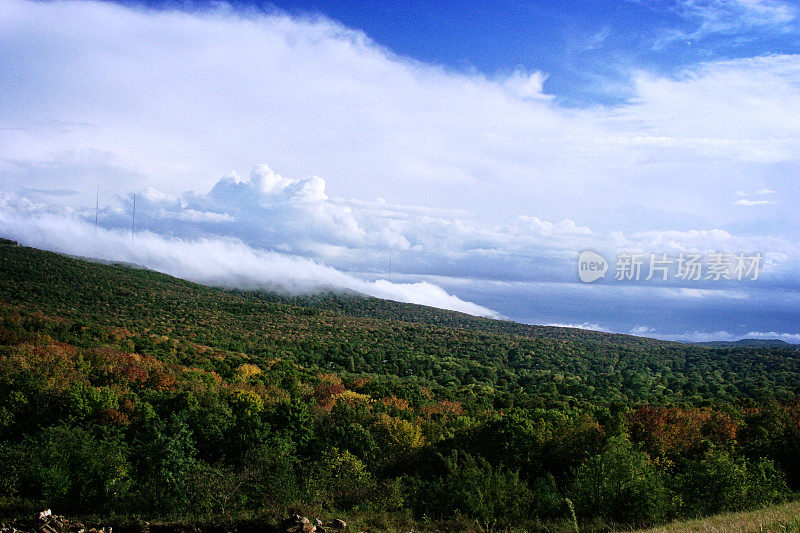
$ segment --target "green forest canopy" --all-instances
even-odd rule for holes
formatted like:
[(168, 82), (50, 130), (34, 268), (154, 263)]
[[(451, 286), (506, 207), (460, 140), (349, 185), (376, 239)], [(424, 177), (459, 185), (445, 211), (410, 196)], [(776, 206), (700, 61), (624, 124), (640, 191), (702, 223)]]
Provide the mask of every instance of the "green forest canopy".
[(574, 329), (525, 325), (349, 294), (331, 293), (303, 296), (205, 287), (148, 270), (82, 260), (2, 242), (0, 246), (0, 515), (25, 512), (43, 505), (58, 507), (60, 512), (179, 517), (190, 507), (211, 519), (280, 514), (290, 508), (388, 513), (407, 520), (522, 521), (534, 526), (569, 519), (569, 500), (581, 521), (591, 523), (655, 524), (674, 517), (697, 516), (791, 499), (800, 486), (800, 351), (792, 345), (699, 346)]

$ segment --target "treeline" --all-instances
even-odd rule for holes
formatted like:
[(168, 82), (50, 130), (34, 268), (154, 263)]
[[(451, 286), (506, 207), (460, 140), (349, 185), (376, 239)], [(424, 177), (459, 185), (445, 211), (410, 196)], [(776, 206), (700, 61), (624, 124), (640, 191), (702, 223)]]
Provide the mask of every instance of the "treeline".
[[(509, 325), (452, 314), (450, 326), (437, 323), (441, 311), (412, 306), (399, 306), (417, 319), (370, 318), (359, 310), (359, 298), (328, 295), (305, 307), (269, 295), (214, 290), (142, 270), (92, 264), (21, 247), (0, 247), (0, 517), (53, 507), (61, 513), (176, 518), (231, 520), (260, 516), (278, 517), (288, 511), (369, 513), (389, 521), (464, 525), (493, 522), (535, 529), (576, 519), (587, 525), (651, 525), (671, 519), (747, 508), (791, 499), (800, 486), (800, 418), (798, 352), (791, 348), (704, 348), (625, 337)], [(363, 300), (365, 309), (378, 305), (375, 300)]]

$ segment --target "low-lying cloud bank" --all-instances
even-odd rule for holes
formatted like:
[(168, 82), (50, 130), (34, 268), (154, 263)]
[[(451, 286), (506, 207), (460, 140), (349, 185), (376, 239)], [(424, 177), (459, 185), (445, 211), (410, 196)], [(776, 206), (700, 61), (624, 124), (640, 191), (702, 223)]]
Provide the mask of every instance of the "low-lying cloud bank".
[(704, 332), (696, 331), (677, 334), (661, 334), (651, 331), (646, 332), (631, 332), (640, 336), (646, 336), (664, 340), (695, 343), (702, 342), (724, 341), (730, 342), (747, 339), (770, 340), (779, 340), (793, 344), (800, 344), (800, 334), (775, 332), (774, 331), (764, 332), (751, 331), (743, 335), (739, 334), (734, 334), (727, 331)]
[(428, 282), (406, 283), (393, 283), (387, 280), (366, 281), (306, 258), (254, 249), (233, 238), (204, 238), (193, 240), (166, 237), (147, 231), (137, 233), (132, 237), (130, 232), (100, 228), (77, 218), (51, 214), (28, 217), (0, 207), (0, 234), (30, 246), (68, 254), (111, 261), (128, 262), (205, 285), (286, 291), (295, 295), (326, 290), (345, 289), (380, 298), (425, 305), (481, 316), (500, 318), (499, 314), (487, 308), (463, 300)]
[[(692, 331), (681, 333), (659, 333), (654, 327), (640, 326), (631, 329), (628, 333), (635, 336), (655, 338), (661, 340), (688, 343), (723, 342), (733, 342), (741, 340), (780, 340), (792, 344), (800, 344), (800, 334), (770, 331), (768, 332), (752, 331), (742, 334), (737, 334), (726, 331), (715, 331), (711, 332), (699, 331)], [(573, 324), (555, 323), (545, 324), (549, 326), (581, 329), (609, 333), (626, 333), (612, 331), (598, 324), (592, 323)]]

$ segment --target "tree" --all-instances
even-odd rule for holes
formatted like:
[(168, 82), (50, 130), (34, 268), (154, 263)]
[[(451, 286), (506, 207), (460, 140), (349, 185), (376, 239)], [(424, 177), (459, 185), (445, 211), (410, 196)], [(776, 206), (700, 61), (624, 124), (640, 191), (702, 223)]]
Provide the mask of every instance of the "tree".
[(348, 510), (368, 502), (375, 487), (375, 482), (364, 463), (348, 451), (340, 451), (334, 447), (325, 451), (320, 460), (316, 462), (311, 478), (311, 486), (316, 500), (321, 502), (324, 506), (344, 510)]
[(780, 500), (787, 491), (782, 473), (776, 469), (772, 461), (763, 458), (753, 463), (742, 457), (734, 457), (725, 449), (713, 447), (705, 452), (702, 457), (687, 464), (683, 473), (679, 476), (678, 483), (684, 499), (684, 513), (695, 516), (746, 509)]
[(669, 494), (665, 486), (663, 474), (652, 464), (646, 454), (635, 449), (630, 441), (623, 437), (610, 438), (602, 452), (588, 459), (578, 470), (571, 492), (579, 513), (584, 516), (593, 517), (600, 517), (626, 523), (634, 523), (642, 525), (663, 520), (669, 509)]
[(444, 475), (429, 482), (422, 492), (424, 500), (419, 503), (421, 510), (427, 514), (440, 517), (445, 514), (460, 514), (486, 522), (496, 520), (503, 523), (529, 518), (533, 503), (533, 495), (529, 487), (519, 476), (517, 471), (508, 470), (502, 467), (494, 467), (484, 458), (476, 457), (462, 451), (456, 451), (443, 458)]
[(145, 507), (169, 512), (184, 508), (190, 502), (190, 480), (194, 478), (194, 473), (197, 467), (196, 450), (190, 428), (181, 416), (173, 413), (168, 420), (158, 419), (140, 435), (140, 440), (136, 450), (136, 457), (142, 482), (139, 488), (139, 503)]
[(107, 512), (119, 509), (118, 504), (125, 501), (132, 484), (126, 446), (116, 438), (101, 438), (82, 428), (60, 425), (43, 429), (38, 435), (27, 437), (16, 449), (11, 458), (25, 496), (43, 501), (50, 505), (82, 511)]

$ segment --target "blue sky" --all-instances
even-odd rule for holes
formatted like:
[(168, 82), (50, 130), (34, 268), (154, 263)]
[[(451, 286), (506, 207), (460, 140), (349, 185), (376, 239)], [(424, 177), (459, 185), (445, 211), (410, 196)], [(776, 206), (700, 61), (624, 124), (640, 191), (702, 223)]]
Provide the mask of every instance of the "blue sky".
[[(632, 70), (641, 69), (662, 73), (674, 73), (689, 65), (703, 61), (797, 52), (797, 33), (786, 31), (782, 18), (776, 28), (745, 25), (735, 19), (749, 16), (739, 7), (710, 2), (692, 9), (688, 3), (590, 0), (584, 1), (531, 2), (507, 1), (443, 2), (274, 2), (276, 6), (297, 14), (320, 13), (365, 32), (369, 37), (398, 54), (464, 71), (476, 70), (488, 76), (507, 74), (519, 70), (547, 72), (544, 90), (565, 105), (618, 104), (632, 95), (629, 85)], [(720, 31), (702, 30), (716, 4)]]
[[(331, 2), (307, 0), (232, 2), (241, 11), (289, 13), (298, 17), (327, 17), (348, 27), (362, 31), (373, 41), (402, 56), (464, 72), (479, 72), (487, 76), (506, 75), (518, 70), (546, 72), (545, 92), (555, 96), (561, 105), (584, 106), (596, 104), (617, 104), (632, 96), (630, 85), (632, 72), (641, 69), (662, 74), (674, 74), (689, 66), (707, 61), (795, 53), (798, 49), (796, 7), (789, 2), (753, 1), (654, 1), (632, 0), (610, 1), (589, 0), (571, 1), (494, 1), (450, 2), (433, 1), (359, 2)], [(146, 0), (127, 4), (163, 9), (175, 5), (171, 2)], [(193, 9), (208, 9), (212, 2), (193, 2)]]
[[(780, 0), (709, 0), (592, 2), (419, 2), (131, 3), (7, 0), (0, 21), (0, 233), (46, 249), (134, 262), (204, 283), (309, 291), (338, 286), (378, 296), (535, 323), (562, 324), (681, 340), (704, 340), (770, 336), (800, 343), (800, 245), (797, 204), (800, 199), (800, 7)], [(667, 279), (615, 279), (618, 254), (700, 255), (707, 259), (716, 252), (762, 257), (758, 280), (680, 279), (674, 263)], [(588, 248), (608, 260), (607, 276), (590, 283), (579, 281), (577, 255)], [(135, 240), (130, 235), (133, 193), (137, 199)]]

